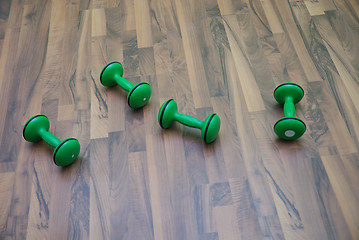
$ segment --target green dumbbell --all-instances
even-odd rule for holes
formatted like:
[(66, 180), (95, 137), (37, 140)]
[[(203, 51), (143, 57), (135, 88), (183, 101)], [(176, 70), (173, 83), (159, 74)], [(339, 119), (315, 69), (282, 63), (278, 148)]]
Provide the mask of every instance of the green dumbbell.
[(79, 154), (80, 150), (80, 145), (77, 139), (72, 138), (68, 138), (62, 141), (53, 134), (48, 132), (50, 125), (49, 121), (47, 117), (43, 115), (37, 115), (30, 118), (25, 124), (23, 130), (23, 135), (24, 139), (30, 142), (37, 142), (43, 139), (46, 143), (55, 148), (53, 155), (53, 160), (56, 165), (61, 166), (65, 166), (69, 165), (75, 161)]
[(275, 123), (274, 128), (275, 133), (281, 138), (287, 140), (293, 140), (297, 139), (303, 135), (306, 130), (306, 126), (304, 122), (300, 119), (295, 116), (295, 105), (303, 98), (304, 94), (304, 90), (298, 85), (294, 83), (289, 82), (279, 85), (274, 91), (274, 97), (279, 104), (284, 104), (284, 117), (281, 118)]
[(194, 117), (182, 114), (179, 114), (177, 110), (177, 106), (176, 102), (172, 99), (165, 102), (161, 107), (159, 111), (158, 118), (159, 123), (162, 128), (168, 128), (172, 125), (175, 120), (187, 126), (194, 128), (199, 128), (201, 131), (201, 137), (204, 142), (209, 143), (215, 140), (218, 134), (220, 127), (220, 117), (216, 114), (212, 114), (207, 117), (204, 121), (202, 121)]
[(151, 96), (151, 88), (149, 84), (144, 82), (136, 84), (135, 86), (130, 82), (126, 79), (122, 77), (123, 75), (123, 69), (122, 65), (118, 62), (110, 62), (103, 68), (100, 76), (100, 80), (103, 85), (109, 87), (113, 86), (118, 85), (123, 89), (128, 92), (127, 99), (128, 105), (132, 108), (136, 109), (144, 106), (149, 100)]

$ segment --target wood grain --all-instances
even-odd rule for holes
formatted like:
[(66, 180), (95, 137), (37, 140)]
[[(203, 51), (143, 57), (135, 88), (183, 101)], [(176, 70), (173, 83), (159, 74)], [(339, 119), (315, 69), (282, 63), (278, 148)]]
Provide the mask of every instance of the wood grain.
[[(194, 0), (88, 0), (16, 1), (2, 0), (0, 6), (0, 190), (0, 239), (194, 239), (203, 240), (260, 239), (359, 239), (359, 123), (359, 6), (356, 0), (283, 1), (275, 0)], [(81, 151), (77, 160), (69, 167), (57, 167), (52, 160), (53, 149), (44, 142), (28, 143), (22, 137), (22, 128), (27, 119), (35, 114), (45, 114), (50, 120), (50, 131), (62, 139), (74, 137), (80, 141)], [(306, 123), (307, 131), (300, 139), (291, 142), (280, 140), (273, 131), (273, 125), (283, 114), (283, 107), (274, 102), (273, 91), (277, 85), (289, 81), (299, 83), (305, 91), (304, 98), (296, 106), (296, 115)], [(210, 144), (202, 143), (199, 129), (194, 129), (175, 123), (167, 130), (158, 125), (158, 110), (167, 99), (174, 99), (178, 105), (178, 112), (203, 119), (215, 112), (221, 117), (221, 128), (217, 140)], [(124, 67), (124, 77), (134, 84), (148, 82), (152, 89), (151, 99), (145, 107), (135, 110), (127, 106), (127, 93), (118, 86), (109, 88), (102, 85), (99, 78), (103, 66), (110, 61), (120, 61)]]

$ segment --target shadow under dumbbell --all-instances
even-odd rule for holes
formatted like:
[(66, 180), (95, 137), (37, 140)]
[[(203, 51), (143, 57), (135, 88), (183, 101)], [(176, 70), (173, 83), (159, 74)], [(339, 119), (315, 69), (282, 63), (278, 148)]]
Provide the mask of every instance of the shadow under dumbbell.
[(87, 159), (81, 156), (78, 156), (76, 161), (73, 164), (65, 166), (60, 168), (60, 170), (59, 170), (61, 174), (65, 175), (69, 173), (75, 169), (84, 168), (88, 168), (87, 163), (88, 165)]
[(278, 146), (278, 147), (282, 149), (283, 148), (290, 149), (292, 149), (290, 148), (299, 150), (305, 147), (306, 144), (303, 141), (304, 137), (301, 141), (290, 141), (282, 139), (278, 137), (277, 136), (274, 140), (274, 144)]

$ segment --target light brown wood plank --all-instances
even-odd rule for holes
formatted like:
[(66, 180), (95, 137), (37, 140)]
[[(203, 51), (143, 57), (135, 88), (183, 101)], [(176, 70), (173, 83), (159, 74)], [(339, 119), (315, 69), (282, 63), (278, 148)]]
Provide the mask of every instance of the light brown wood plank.
[[(239, 35), (239, 27), (236, 16), (226, 16), (225, 19), (225, 24), (224, 24), (230, 45), (236, 67), (237, 75), (238, 73), (239, 80), (238, 84), (240, 84), (241, 88), (246, 89), (243, 93), (246, 103), (248, 111), (252, 112), (257, 111), (264, 110), (264, 104), (262, 99), (260, 95), (259, 89), (249, 65), (248, 61), (241, 48), (239, 44), (240, 40)], [(236, 90), (236, 87), (232, 88)]]
[(91, 11), (91, 35), (93, 38), (91, 42), (91, 57), (93, 60), (91, 66), (91, 122), (96, 123), (91, 125), (91, 139), (102, 138), (108, 137), (108, 112), (107, 97), (105, 93), (106, 88), (102, 86), (99, 80), (100, 73), (102, 68), (104, 67), (106, 63), (103, 58), (103, 52), (106, 47), (105, 37), (106, 33), (106, 20), (105, 13), (104, 9), (95, 9)]
[(92, 22), (91, 26), (92, 26), (91, 36), (94, 37), (105, 36), (106, 34), (106, 21), (105, 10), (100, 8), (101, 9), (95, 9), (91, 11), (92, 17)]
[(320, 15), (324, 15), (325, 13), (325, 11), (335, 10), (336, 8), (333, 2), (332, 1), (324, 0), (319, 0), (321, 1), (314, 2), (308, 1), (304, 1), (305, 4), (308, 10), (310, 15), (313, 16)]
[(246, 7), (246, 5), (242, 2), (244, 1), (238, 1), (228, 0), (230, 1), (222, 0), (217, 0), (218, 5), (220, 12), (222, 16), (231, 15), (235, 14), (239, 12), (241, 8)]
[(105, 93), (106, 89), (99, 81), (99, 77), (101, 70), (104, 66), (103, 61), (100, 56), (102, 55), (102, 49), (104, 49), (105, 42), (103, 37), (99, 37), (94, 39), (91, 44), (91, 51), (93, 59), (91, 69), (91, 96), (90, 94), (91, 102), (91, 122), (96, 123), (91, 125), (91, 139), (102, 138), (108, 137), (108, 110), (107, 97)]
[(307, 51), (302, 51), (299, 49), (306, 49), (303, 41), (298, 30), (294, 21), (290, 7), (287, 3), (284, 4), (278, 1), (274, 1), (278, 10), (287, 32), (290, 39), (293, 44), (293, 46), (307, 78), (311, 82), (316, 81), (320, 81), (321, 79)]
[(262, 6), (265, 13), (266, 17), (268, 20), (271, 31), (274, 34), (283, 33), (283, 28), (277, 13), (276, 13), (273, 5), (271, 1), (269, 0), (264, 0), (266, 1), (262, 1)]
[(226, 239), (230, 240), (241, 239), (240, 237), (240, 233), (237, 225), (237, 221), (236, 217), (237, 215), (235, 206), (226, 206), (222, 207), (219, 207), (214, 209), (214, 215), (216, 220), (217, 218), (216, 225), (216, 230), (218, 233), (218, 239)]
[(139, 48), (152, 47), (153, 45), (151, 26), (151, 18), (149, 6), (149, 1), (145, 0), (135, 0), (134, 3), (135, 14), (136, 22), (136, 30), (137, 34), (138, 46)]

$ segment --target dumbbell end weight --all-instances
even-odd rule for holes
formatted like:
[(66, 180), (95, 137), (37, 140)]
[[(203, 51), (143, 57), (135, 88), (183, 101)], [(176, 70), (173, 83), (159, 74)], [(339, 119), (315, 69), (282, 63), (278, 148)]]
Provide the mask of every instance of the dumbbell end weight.
[(281, 138), (285, 140), (293, 140), (297, 139), (303, 135), (306, 130), (306, 126), (304, 122), (300, 119), (296, 117), (283, 117), (278, 120), (274, 126), (274, 130), (277, 135)]
[(140, 108), (147, 104), (151, 96), (151, 88), (149, 84), (143, 82), (135, 85), (132, 90), (131, 90), (127, 96), (128, 105), (132, 108), (136, 109), (139, 108)]
[(203, 125), (204, 129), (201, 132), (202, 139), (207, 143), (209, 143), (213, 142), (216, 138), (219, 132), (220, 128), (220, 119), (218, 115), (216, 114), (210, 114), (205, 120)]
[(284, 104), (287, 98), (291, 98), (292, 99), (294, 104), (296, 104), (303, 98), (304, 94), (304, 90), (297, 84), (290, 82), (285, 82), (287, 83), (280, 84), (274, 91), (274, 97), (279, 104)]
[(172, 125), (175, 120), (175, 116), (177, 112), (177, 106), (176, 102), (172, 99), (170, 99), (163, 103), (159, 111), (158, 118), (159, 123), (162, 128), (168, 128)]
[(41, 129), (48, 131), (50, 125), (49, 121), (47, 117), (43, 115), (36, 115), (32, 117), (25, 123), (25, 124), (23, 128), (23, 136), (26, 141), (33, 142), (37, 142), (41, 140), (42, 140), (42, 138), (40, 134)]
[(100, 76), (100, 81), (102, 84), (103, 85), (107, 87), (111, 87), (117, 85), (117, 83), (114, 77), (114, 76), (118, 75), (118, 77), (122, 77), (123, 75), (123, 69), (122, 65), (118, 62), (111, 62), (107, 64), (106, 64), (104, 68), (102, 70)]
[(71, 164), (75, 161), (78, 156), (80, 152), (80, 145), (77, 139), (73, 138), (67, 138), (61, 142), (59, 146), (55, 148), (53, 155), (53, 160), (56, 165), (61, 166), (66, 166)]

